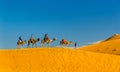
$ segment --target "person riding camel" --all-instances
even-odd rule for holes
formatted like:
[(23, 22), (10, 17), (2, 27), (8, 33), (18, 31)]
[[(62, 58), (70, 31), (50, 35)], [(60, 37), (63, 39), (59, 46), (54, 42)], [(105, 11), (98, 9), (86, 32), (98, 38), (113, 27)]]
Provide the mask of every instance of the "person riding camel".
[(34, 41), (33, 34), (31, 34), (30, 40), (32, 43), (33, 39)]
[(44, 40), (46, 41), (49, 40), (48, 34), (45, 34)]
[(19, 36), (19, 41), (22, 42), (23, 41), (21, 36)]
[(67, 42), (67, 40), (66, 39), (62, 39), (62, 41), (65, 45)]

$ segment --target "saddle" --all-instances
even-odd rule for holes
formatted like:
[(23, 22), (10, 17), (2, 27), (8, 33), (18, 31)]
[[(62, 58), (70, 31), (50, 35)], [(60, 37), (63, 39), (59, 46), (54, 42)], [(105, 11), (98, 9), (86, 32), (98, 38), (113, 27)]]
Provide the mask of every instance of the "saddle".
[(63, 38), (62, 43), (66, 44), (67, 42), (68, 41), (64, 39)]
[(34, 39), (30, 39), (30, 42), (33, 43), (34, 41)]
[(44, 38), (44, 41), (48, 41), (50, 39), (48, 38)]
[(18, 40), (18, 42), (23, 42), (20, 40)]

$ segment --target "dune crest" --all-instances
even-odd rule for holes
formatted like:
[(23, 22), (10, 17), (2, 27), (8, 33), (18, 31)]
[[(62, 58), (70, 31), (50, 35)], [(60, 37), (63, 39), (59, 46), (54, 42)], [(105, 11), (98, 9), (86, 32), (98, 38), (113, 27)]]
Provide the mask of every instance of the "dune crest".
[(99, 43), (90, 45), (88, 46), (82, 47), (78, 49), (89, 51), (96, 52), (104, 53), (113, 54), (120, 55), (120, 34), (114, 34), (114, 35), (106, 39)]
[(120, 39), (120, 34), (114, 34), (114, 35), (103, 41), (108, 41), (113, 40)]

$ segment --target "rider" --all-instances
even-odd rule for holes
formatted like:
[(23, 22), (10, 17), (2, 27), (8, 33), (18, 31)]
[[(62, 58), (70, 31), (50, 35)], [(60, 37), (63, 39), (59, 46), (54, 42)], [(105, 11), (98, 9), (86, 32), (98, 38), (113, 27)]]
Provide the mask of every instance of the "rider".
[(66, 44), (67, 42), (67, 40), (66, 39), (62, 39), (62, 42)]
[(33, 35), (34, 34), (31, 34), (30, 41), (33, 41), (34, 40)]
[(48, 34), (45, 34), (44, 40), (46, 41), (49, 40)]
[(20, 35), (19, 37), (19, 41), (22, 42), (23, 41)]

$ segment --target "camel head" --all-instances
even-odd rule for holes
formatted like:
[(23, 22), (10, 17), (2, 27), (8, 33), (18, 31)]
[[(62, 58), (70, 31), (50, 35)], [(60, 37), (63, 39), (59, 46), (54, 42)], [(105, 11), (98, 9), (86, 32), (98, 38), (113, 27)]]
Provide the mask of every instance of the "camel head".
[(53, 41), (56, 41), (57, 39), (58, 38), (53, 38)]
[(40, 38), (38, 38), (37, 41), (40, 41)]

